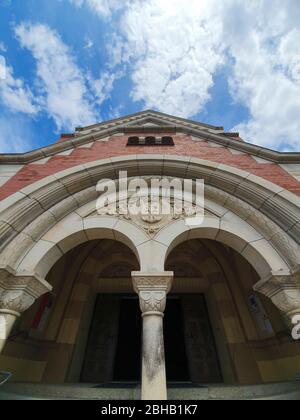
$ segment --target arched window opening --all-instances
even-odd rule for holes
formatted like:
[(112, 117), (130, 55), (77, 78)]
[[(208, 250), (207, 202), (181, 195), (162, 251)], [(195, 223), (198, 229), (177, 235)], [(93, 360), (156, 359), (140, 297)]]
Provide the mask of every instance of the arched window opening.
[(139, 137), (135, 136), (133, 137), (129, 137), (128, 140), (127, 146), (174, 146), (174, 142), (172, 137), (167, 136), (161, 137), (150, 136), (144, 137)]
[(139, 137), (129, 137), (128, 142), (128, 146), (134, 146), (139, 145), (140, 141)]
[(147, 146), (151, 146), (156, 144), (156, 138), (152, 136), (148, 136), (150, 137), (146, 137), (145, 142), (145, 143)]
[(174, 141), (172, 137), (168, 136), (164, 136), (163, 138), (162, 136), (162, 145), (171, 146), (175, 145), (174, 144)]

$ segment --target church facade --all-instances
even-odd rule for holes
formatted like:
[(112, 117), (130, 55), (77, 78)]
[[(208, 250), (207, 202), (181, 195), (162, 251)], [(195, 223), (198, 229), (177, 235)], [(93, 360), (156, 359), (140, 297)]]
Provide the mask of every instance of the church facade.
[[(163, 400), (172, 397), (172, 389), (181, 390), (181, 396), (187, 399), (192, 389), (194, 399), (204, 386), (243, 387), (252, 385), (287, 384), (299, 390), (300, 353), (300, 153), (283, 153), (269, 150), (243, 141), (237, 133), (226, 133), (222, 127), (211, 126), (152, 111), (146, 111), (88, 127), (78, 128), (73, 134), (65, 134), (53, 145), (24, 154), (0, 156), (0, 371), (12, 372), (11, 385), (19, 383), (44, 385), (97, 384), (100, 393), (102, 388), (118, 389), (122, 399), (130, 396), (130, 388), (141, 385), (141, 398), (145, 400)], [(129, 180), (139, 178), (148, 186), (152, 179), (204, 180), (203, 220), (197, 225), (186, 223), (196, 210), (193, 192), (190, 211), (185, 208), (182, 214), (177, 214), (172, 199), (169, 213), (133, 214), (121, 212), (129, 197), (117, 197), (109, 202), (114, 211), (98, 212), (99, 182), (114, 180), (119, 186), (125, 171)], [(158, 203), (163, 199), (158, 192)]]

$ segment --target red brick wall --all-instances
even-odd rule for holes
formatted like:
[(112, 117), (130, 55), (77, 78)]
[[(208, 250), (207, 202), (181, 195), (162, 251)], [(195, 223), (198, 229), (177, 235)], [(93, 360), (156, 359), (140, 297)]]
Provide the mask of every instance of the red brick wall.
[(113, 137), (107, 142), (96, 142), (90, 149), (82, 148), (76, 149), (68, 156), (53, 156), (47, 163), (39, 165), (35, 164), (29, 164), (23, 167), (19, 172), (0, 188), (0, 199), (3, 199), (32, 183), (50, 175), (80, 164), (110, 157), (141, 154), (169, 154), (183, 156), (191, 156), (207, 160), (232, 166), (252, 173), (268, 180), (300, 196), (300, 183), (277, 164), (269, 163), (257, 163), (250, 155), (235, 155), (225, 148), (219, 148), (213, 147), (206, 142), (198, 142), (193, 140), (188, 136), (179, 135), (174, 137), (175, 147), (158, 146), (148, 147), (126, 147), (128, 136), (118, 136)]

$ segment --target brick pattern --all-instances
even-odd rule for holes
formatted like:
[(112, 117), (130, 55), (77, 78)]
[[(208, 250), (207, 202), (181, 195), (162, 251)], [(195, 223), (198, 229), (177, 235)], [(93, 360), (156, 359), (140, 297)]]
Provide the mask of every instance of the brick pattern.
[(223, 147), (215, 147), (209, 142), (200, 140), (196, 141), (190, 136), (182, 135), (173, 136), (176, 146), (168, 147), (164, 146), (142, 147), (127, 147), (128, 136), (113, 136), (107, 141), (96, 141), (89, 147), (75, 149), (66, 155), (57, 155), (47, 160), (36, 163), (26, 165), (7, 181), (0, 189), (0, 200), (41, 179), (48, 176), (83, 163), (87, 163), (100, 159), (130, 155), (143, 154), (165, 154), (183, 156), (190, 156), (232, 166), (236, 168), (244, 170), (261, 177), (278, 185), (300, 196), (300, 182), (281, 166), (274, 163), (259, 162), (250, 155), (246, 154), (236, 154), (233, 150)]

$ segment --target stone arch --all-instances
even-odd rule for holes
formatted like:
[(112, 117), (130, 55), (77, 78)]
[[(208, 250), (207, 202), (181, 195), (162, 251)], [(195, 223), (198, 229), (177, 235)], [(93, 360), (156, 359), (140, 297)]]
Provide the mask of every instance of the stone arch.
[(85, 242), (97, 239), (112, 239), (120, 242), (128, 246), (135, 254), (139, 262), (141, 261), (138, 245), (148, 240), (143, 231), (125, 221), (122, 221), (116, 218), (108, 218), (102, 217), (83, 220), (72, 212), (70, 215), (50, 229), (30, 250), (16, 268), (18, 272), (34, 273), (42, 277), (46, 276), (56, 261), (71, 249)]
[[(68, 242), (82, 243), (88, 239), (85, 231), (95, 232), (102, 229), (102, 234), (109, 237), (113, 232), (130, 245), (139, 258), (142, 271), (157, 272), (163, 270), (165, 259), (169, 248), (188, 235), (207, 235), (229, 244), (245, 254), (261, 274), (262, 282), (257, 289), (271, 298), (280, 307), (278, 281), (289, 281), (293, 289), (297, 283), (297, 277), (300, 264), (299, 235), (300, 221), (299, 198), (286, 190), (261, 178), (229, 166), (195, 158), (166, 155), (154, 155), (148, 154), (105, 159), (77, 166), (50, 176), (24, 188), (1, 202), (0, 207), (0, 275), (6, 277), (30, 278), (35, 275), (42, 280), (50, 267), (69, 246)], [(203, 179), (206, 184), (206, 196), (207, 208), (214, 217), (206, 217), (204, 224), (198, 229), (182, 229), (183, 221), (174, 223), (155, 235), (150, 235), (135, 223), (110, 217), (93, 220), (85, 217), (85, 208), (92, 206), (97, 198), (97, 192), (95, 186), (100, 179), (118, 179), (118, 173), (123, 170), (128, 170), (128, 177), (143, 176), (162, 176), (193, 179)], [(66, 237), (60, 237), (58, 226), (70, 223), (69, 232)], [(295, 302), (294, 295), (284, 293), (284, 298), (291, 302)], [(300, 307), (293, 305), (294, 309), (287, 312), (295, 313)], [(242, 229), (235, 229), (237, 220)], [(282, 307), (286, 312), (287, 304), (285, 300)]]
[[(175, 176), (181, 178), (202, 178), (206, 183), (206, 192), (208, 200), (212, 200), (217, 206), (229, 209), (258, 229), (265, 232), (277, 253), (281, 255), (289, 267), (293, 270), (299, 266), (299, 247), (295, 244), (299, 242), (299, 226), (300, 214), (298, 204), (299, 199), (291, 193), (263, 179), (237, 169), (228, 166), (194, 158), (165, 155), (139, 155), (101, 160), (69, 169), (43, 179), (27, 187), (3, 201), (0, 206), (0, 228), (1, 246), (0, 263), (2, 267), (6, 265), (10, 266), (20, 261), (32, 246), (52, 227), (59, 222), (71, 212), (85, 205), (97, 197), (95, 185), (99, 179), (107, 178), (116, 179), (119, 170), (128, 169), (128, 176), (146, 175)], [(163, 159), (164, 165), (160, 165)], [(10, 252), (11, 258), (7, 257)]]
[[(194, 267), (191, 271), (189, 284), (195, 295), (194, 299), (200, 299), (200, 293), (204, 299), (208, 308), (209, 318), (215, 338), (221, 369), (225, 382), (236, 381), (242, 383), (250, 378), (256, 384), (260, 379), (260, 374), (255, 358), (249, 349), (249, 342), (258, 346), (264, 341), (273, 338), (279, 333), (288, 334), (284, 321), (275, 307), (271, 302), (256, 295), (252, 288), (260, 278), (253, 268), (239, 253), (215, 240), (211, 239), (189, 239), (181, 242), (170, 252), (166, 262), (166, 270), (174, 272), (173, 290), (174, 295), (185, 288), (182, 283), (180, 265), (178, 271), (177, 269), (180, 258), (184, 259), (187, 254), (186, 263), (188, 267), (196, 261), (197, 270), (193, 274)], [(263, 330), (252, 309), (251, 301), (258, 302), (270, 329)], [(234, 347), (238, 341), (241, 352), (235, 352)], [(230, 347), (235, 355), (232, 359), (227, 352)], [(241, 366), (247, 366), (244, 372)], [(193, 347), (191, 343), (189, 350)], [(197, 306), (197, 302), (193, 304)]]
[(202, 226), (196, 227), (187, 226), (184, 221), (177, 221), (163, 229), (155, 239), (166, 246), (165, 261), (172, 250), (181, 243), (193, 239), (210, 239), (215, 240), (229, 246), (238, 252), (247, 259), (250, 264), (256, 269), (261, 278), (264, 278), (272, 272), (283, 271), (289, 270), (289, 267), (267, 240), (260, 235), (255, 229), (240, 219), (238, 226), (235, 218), (231, 222), (227, 220), (220, 220), (210, 217), (206, 217)]

